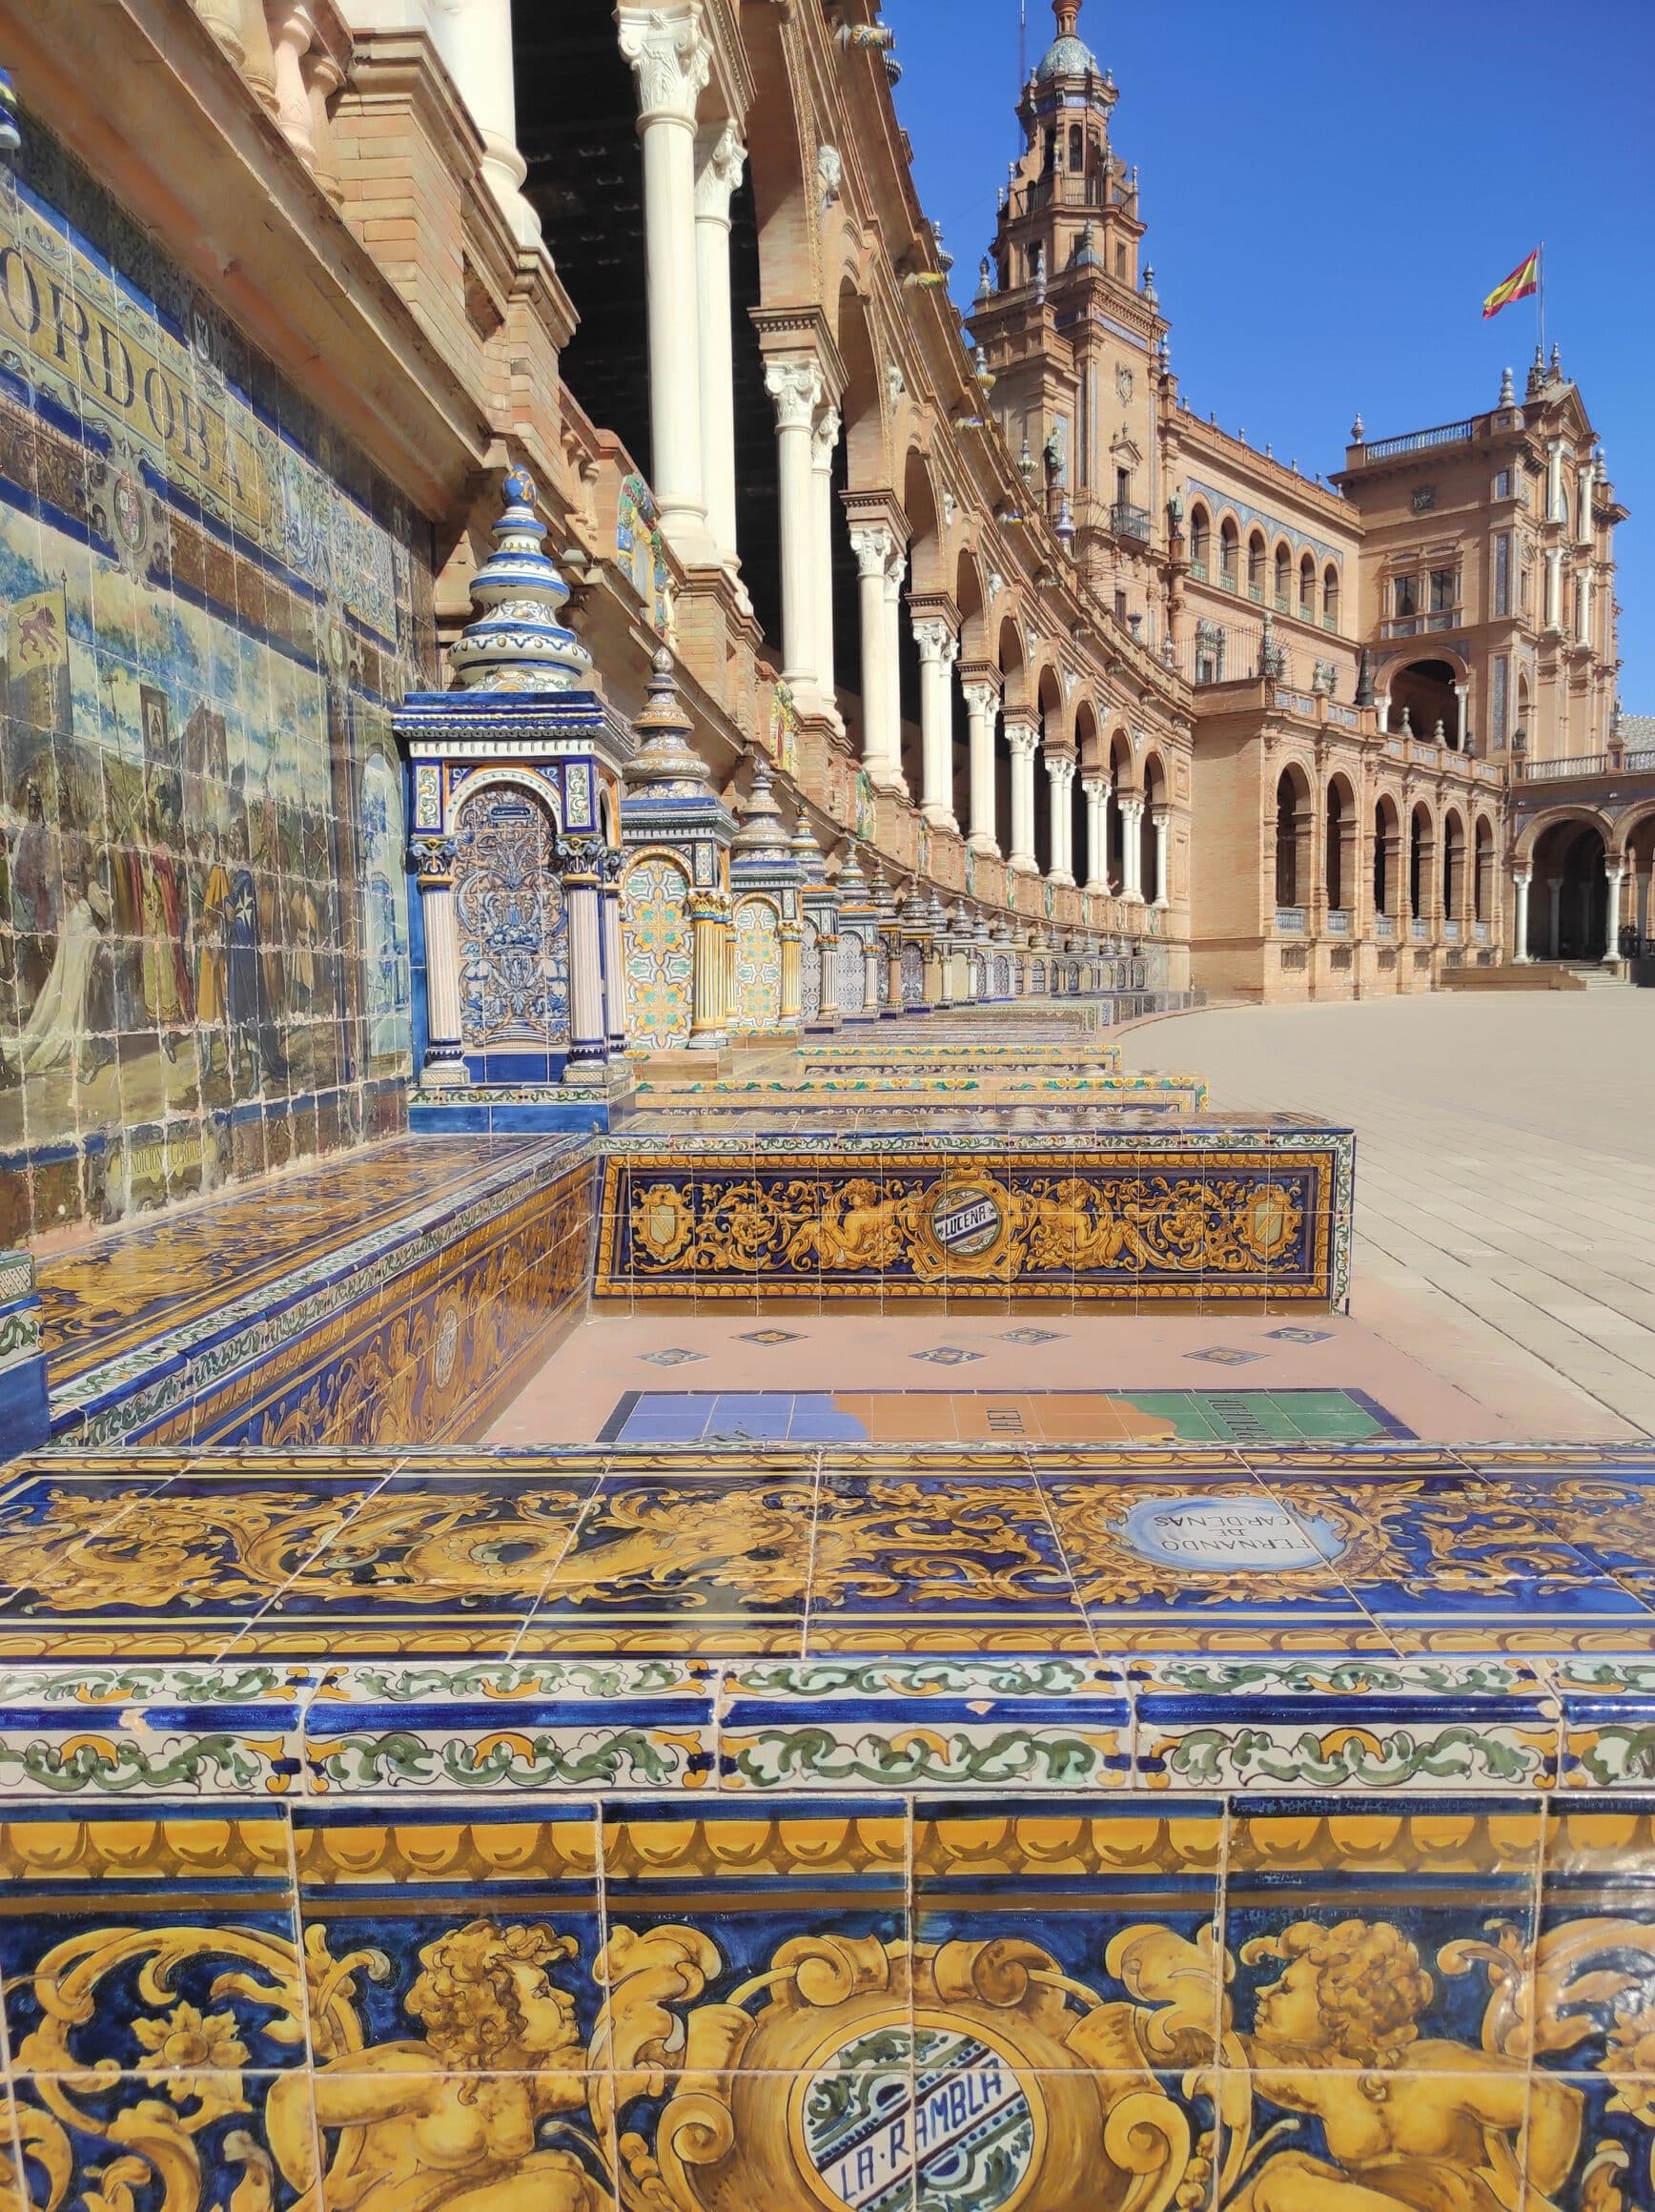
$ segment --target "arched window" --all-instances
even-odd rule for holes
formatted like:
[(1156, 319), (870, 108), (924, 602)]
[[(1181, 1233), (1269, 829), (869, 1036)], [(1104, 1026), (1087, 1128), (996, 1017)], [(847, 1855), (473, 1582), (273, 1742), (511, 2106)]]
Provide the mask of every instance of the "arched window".
[(1256, 531), (1250, 535), (1247, 550), (1247, 583), (1250, 597), (1256, 602), (1261, 602), (1263, 597), (1267, 555), (1265, 543), (1262, 533)]
[(1299, 597), (1298, 611), (1300, 618), (1306, 621), (1314, 621), (1316, 613), (1317, 584), (1315, 562), (1311, 555), (1306, 554), (1301, 561), (1299, 576)]
[(1084, 169), (1084, 133), (1081, 125), (1074, 123), (1069, 129), (1068, 167), (1071, 173), (1077, 175), (1082, 174)]
[(1206, 509), (1198, 503), (1191, 509), (1189, 535), (1189, 544), (1192, 571), (1198, 580), (1206, 580), (1210, 547), (1210, 521)]
[(1322, 615), (1324, 627), (1336, 631), (1338, 625), (1339, 603), (1339, 575), (1337, 565), (1330, 563), (1324, 570), (1322, 591)]
[(1291, 768), (1282, 770), (1277, 786), (1276, 869), (1276, 900), (1278, 908), (1297, 909), (1309, 891), (1308, 849), (1311, 825), (1310, 793), (1302, 772)]
[(1280, 543), (1276, 549), (1274, 560), (1274, 588), (1275, 604), (1277, 611), (1287, 612), (1289, 605), (1291, 558), (1288, 547)]
[(1239, 543), (1237, 527), (1233, 518), (1226, 516), (1221, 523), (1220, 538), (1220, 580), (1227, 589), (1234, 590), (1238, 589), (1238, 557)]

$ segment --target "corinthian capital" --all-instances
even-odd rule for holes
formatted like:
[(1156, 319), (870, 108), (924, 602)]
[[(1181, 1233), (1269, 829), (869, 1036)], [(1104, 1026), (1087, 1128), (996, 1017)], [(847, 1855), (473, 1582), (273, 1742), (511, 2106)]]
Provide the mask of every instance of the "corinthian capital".
[(858, 564), (859, 575), (865, 577), (883, 576), (894, 546), (894, 535), (885, 524), (875, 524), (852, 528), (849, 532), (849, 542)]
[(741, 184), (746, 163), (746, 150), (733, 123), (726, 120), (714, 135), (704, 141), (698, 150), (699, 161), (696, 186), (697, 214), (727, 220), (731, 196)]
[(1039, 743), (1038, 730), (1026, 726), (1008, 722), (1005, 732), (1011, 752), (1015, 759), (1033, 761)]
[(824, 395), (821, 368), (813, 356), (770, 359), (766, 366), (766, 387), (775, 404), (778, 429), (811, 429)]
[(660, 8), (618, 7), (617, 17), (621, 52), (635, 73), (642, 120), (669, 116), (693, 125), (699, 94), (710, 79), (711, 46), (702, 28), (698, 0), (684, 0), (683, 5)]
[(952, 633), (947, 622), (939, 618), (922, 618), (913, 623), (913, 634), (921, 664), (951, 662), (956, 647)]
[(837, 409), (830, 403), (818, 415), (813, 433), (813, 460), (816, 466), (825, 470), (830, 468), (842, 431), (842, 418)]

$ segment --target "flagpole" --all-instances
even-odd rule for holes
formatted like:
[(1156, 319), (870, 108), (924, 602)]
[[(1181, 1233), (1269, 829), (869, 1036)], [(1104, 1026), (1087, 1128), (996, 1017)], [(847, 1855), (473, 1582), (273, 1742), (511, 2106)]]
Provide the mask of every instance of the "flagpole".
[(1539, 348), (1543, 365), (1545, 353), (1544, 277), (1544, 242), (1543, 238), (1538, 249), (1537, 273), (1537, 305)]

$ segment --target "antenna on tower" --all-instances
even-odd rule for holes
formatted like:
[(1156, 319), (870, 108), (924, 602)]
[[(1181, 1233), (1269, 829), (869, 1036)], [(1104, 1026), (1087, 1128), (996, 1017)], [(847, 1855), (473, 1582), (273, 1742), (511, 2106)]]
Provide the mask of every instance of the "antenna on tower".
[(1027, 0), (1019, 0), (1018, 80), (1017, 91), (1020, 97), (1028, 77), (1027, 59)]

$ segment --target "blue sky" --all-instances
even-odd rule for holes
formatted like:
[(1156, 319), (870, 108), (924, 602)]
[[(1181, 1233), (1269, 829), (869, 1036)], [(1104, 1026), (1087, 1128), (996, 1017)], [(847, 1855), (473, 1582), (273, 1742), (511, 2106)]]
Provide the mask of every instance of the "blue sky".
[[(1655, 707), (1655, 0), (1574, 0), (1561, 19), (1551, 0), (1261, 0), (1248, 8), (1230, 0), (1086, 0), (1079, 28), (1120, 86), (1113, 136), (1120, 158), (1140, 168), (1147, 256), (1171, 328), (1173, 361), (1192, 407), (1312, 472), (1338, 468), (1355, 412), (1375, 438), (1458, 418), (1494, 403), (1503, 364), (1522, 373), (1536, 343), (1532, 300), (1482, 322), (1481, 300), (1542, 237), (1546, 243), (1546, 335), (1582, 388), (1631, 521), (1618, 534), (1623, 701), (1628, 713)], [(943, 223), (962, 305), (992, 233), (996, 190), (1017, 147), (1018, 0), (884, 0), (905, 74), (895, 92), (926, 213)], [(1030, 65), (1053, 35), (1050, 0), (1028, 0)]]

